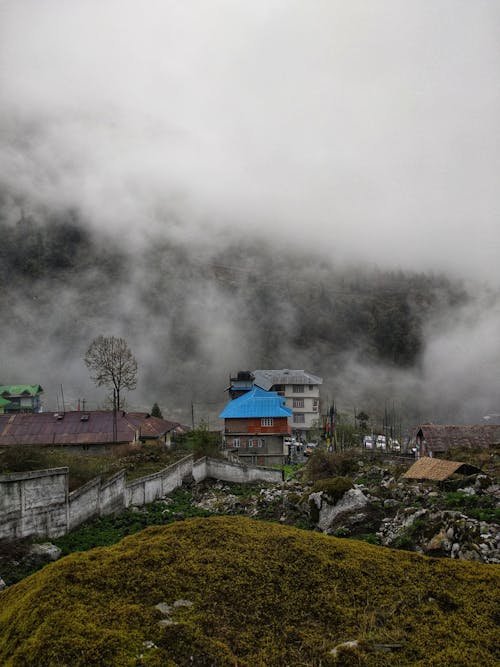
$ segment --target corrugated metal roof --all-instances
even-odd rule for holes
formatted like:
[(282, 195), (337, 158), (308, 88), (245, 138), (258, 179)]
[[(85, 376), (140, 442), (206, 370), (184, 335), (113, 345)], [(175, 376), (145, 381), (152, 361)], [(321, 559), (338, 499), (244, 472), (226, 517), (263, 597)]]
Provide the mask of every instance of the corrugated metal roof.
[(51, 445), (74, 444), (104, 444), (113, 442), (128, 443), (133, 441), (136, 433), (158, 437), (171, 430), (175, 429), (176, 423), (152, 417), (146, 413), (126, 413), (118, 412), (116, 416), (116, 440), (114, 437), (113, 412), (101, 411), (80, 412), (80, 411), (61, 413), (32, 413), (0, 414), (0, 445)]
[(322, 378), (314, 375), (303, 370), (295, 370), (284, 369), (280, 370), (258, 370), (252, 371), (255, 377), (254, 384), (263, 389), (268, 390), (275, 385), (318, 385), (323, 383)]
[(465, 448), (470, 449), (487, 448), (494, 444), (500, 443), (500, 425), (447, 425), (423, 424), (416, 429), (415, 436), (421, 431), (429, 451), (438, 452), (445, 452), (451, 449), (458, 449)]
[(230, 418), (242, 418), (289, 417), (293, 414), (292, 410), (285, 405), (285, 399), (281, 397), (275, 392), (269, 392), (264, 390), (259, 387), (254, 387), (252, 390), (230, 402), (218, 416), (223, 419)]
[(435, 458), (423, 457), (416, 461), (403, 476), (403, 478), (412, 479), (424, 479), (438, 481), (443, 481), (459, 471), (465, 474), (471, 474), (474, 472), (479, 472), (479, 469), (464, 463)]
[(43, 391), (42, 387), (38, 384), (33, 385), (29, 384), (22, 384), (20, 385), (0, 385), (0, 395), (8, 396), (13, 397), (17, 397), (25, 395), (35, 396)]

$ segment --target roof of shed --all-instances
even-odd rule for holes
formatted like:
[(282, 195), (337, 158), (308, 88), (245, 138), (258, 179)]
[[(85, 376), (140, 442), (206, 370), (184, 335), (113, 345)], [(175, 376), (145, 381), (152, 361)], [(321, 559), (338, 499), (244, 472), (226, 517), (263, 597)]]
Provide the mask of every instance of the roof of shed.
[(450, 449), (461, 448), (473, 449), (486, 448), (492, 445), (500, 442), (500, 425), (445, 425), (423, 424), (416, 429), (415, 436), (421, 431), (429, 450), (436, 452), (444, 452)]
[(241, 396), (231, 401), (218, 416), (223, 419), (230, 418), (244, 418), (289, 417), (293, 414), (292, 410), (285, 405), (285, 399), (280, 396), (275, 392), (266, 391), (258, 387), (254, 387), (253, 389)]
[(317, 385), (323, 382), (322, 378), (314, 375), (303, 370), (297, 370), (283, 369), (281, 370), (258, 370), (252, 371), (255, 377), (254, 384), (263, 389), (268, 390), (275, 385), (288, 385), (292, 384), (299, 385)]
[(438, 481), (442, 481), (448, 478), (457, 472), (461, 472), (465, 474), (471, 474), (475, 472), (479, 472), (479, 469), (474, 466), (460, 462), (446, 460), (426, 457), (422, 457), (413, 464), (403, 476), (403, 478), (412, 479), (424, 479)]

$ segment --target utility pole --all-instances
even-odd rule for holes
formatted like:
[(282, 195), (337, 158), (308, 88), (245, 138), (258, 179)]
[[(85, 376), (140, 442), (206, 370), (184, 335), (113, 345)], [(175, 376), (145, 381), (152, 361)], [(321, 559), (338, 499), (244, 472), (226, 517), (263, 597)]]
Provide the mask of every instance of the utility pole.
[(116, 443), (117, 441), (117, 400), (116, 391), (117, 390), (113, 389), (113, 442)]

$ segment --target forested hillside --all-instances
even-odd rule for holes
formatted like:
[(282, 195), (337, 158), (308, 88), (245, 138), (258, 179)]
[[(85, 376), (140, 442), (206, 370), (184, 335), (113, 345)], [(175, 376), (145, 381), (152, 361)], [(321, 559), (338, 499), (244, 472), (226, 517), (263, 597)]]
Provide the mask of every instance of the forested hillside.
[[(8, 356), (5, 381), (35, 379), (46, 385), (53, 381), (75, 384), (74, 374), (84, 382), (85, 370), (80, 367), (82, 352), (92, 336), (115, 331), (127, 337), (139, 360), (142, 391), (132, 401), (146, 404), (153, 399), (180, 403), (171, 407), (183, 409), (182, 403), (193, 399), (192, 385), (196, 387), (195, 400), (204, 403), (208, 392), (214, 402), (225, 399), (219, 392), (229, 373), (245, 367), (302, 367), (323, 375), (330, 393), (341, 397), (342, 388), (335, 385), (335, 379), (353, 356), (361, 364), (380, 364), (395, 369), (417, 369), (425, 343), (424, 326), (432, 317), (467, 300), (464, 290), (441, 275), (355, 267), (336, 269), (335, 265), (310, 253), (261, 246), (257, 241), (215, 244), (210, 248), (170, 241), (168, 232), (136, 248), (125, 247), (116, 239), (90, 232), (73, 211), (55, 216), (24, 217), (14, 222), (0, 219), (0, 277), (3, 287), (0, 333), (9, 346), (2, 354)], [(35, 351), (42, 349), (65, 369), (58, 377), (44, 368)], [(16, 365), (15, 360), (26, 360), (27, 351), (32, 363)]]

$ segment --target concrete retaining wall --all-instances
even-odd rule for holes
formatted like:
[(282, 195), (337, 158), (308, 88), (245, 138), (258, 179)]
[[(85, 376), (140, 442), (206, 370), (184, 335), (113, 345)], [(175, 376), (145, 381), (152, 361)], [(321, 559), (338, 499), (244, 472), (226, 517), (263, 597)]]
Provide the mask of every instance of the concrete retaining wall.
[(0, 539), (16, 539), (30, 536), (59, 537), (90, 518), (119, 512), (132, 505), (142, 506), (165, 496), (181, 486), (184, 479), (193, 478), (197, 483), (209, 478), (238, 483), (262, 482), (279, 483), (283, 480), (281, 470), (242, 465), (217, 459), (203, 458), (194, 462), (191, 455), (156, 473), (126, 484), (125, 471), (121, 471), (103, 483), (100, 477), (93, 480), (76, 490), (68, 494), (68, 468), (64, 468), (0, 475)]
[(0, 539), (18, 539), (29, 535), (55, 537), (65, 534), (68, 528), (68, 467), (61, 468), (0, 475)]
[(189, 456), (158, 472), (134, 481), (128, 484), (126, 488), (126, 495), (125, 506), (134, 505), (139, 506), (150, 503), (166, 495), (182, 485), (183, 479), (192, 475), (193, 463), (193, 456)]

